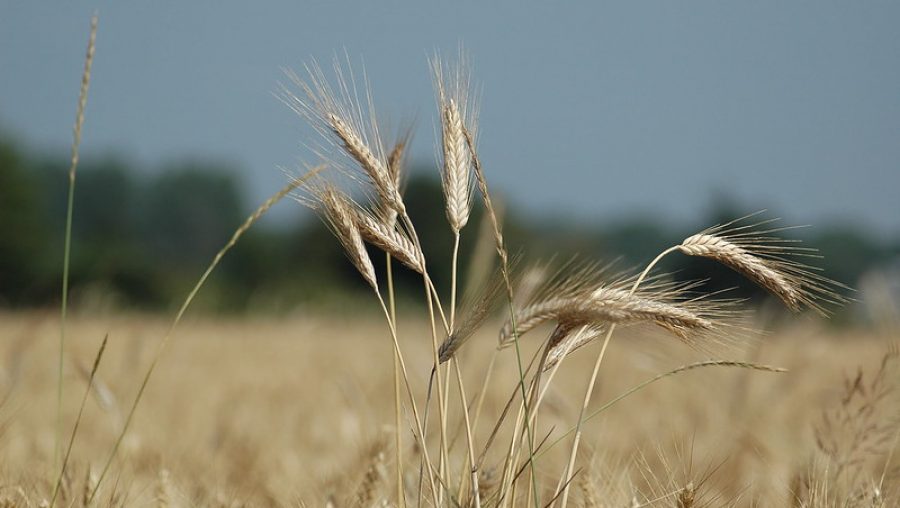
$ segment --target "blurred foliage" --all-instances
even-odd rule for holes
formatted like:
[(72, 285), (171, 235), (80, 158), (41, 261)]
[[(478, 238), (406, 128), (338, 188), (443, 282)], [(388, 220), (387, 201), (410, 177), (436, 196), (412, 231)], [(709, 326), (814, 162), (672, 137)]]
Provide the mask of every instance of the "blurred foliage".
[[(135, 171), (127, 161), (112, 157), (97, 161), (83, 160), (77, 177), (71, 283), (73, 300), (78, 304), (161, 310), (177, 305), (254, 204), (248, 203), (235, 167), (208, 161), (179, 163), (156, 171)], [(297, 220), (281, 227), (255, 227), (245, 235), (201, 293), (198, 304), (210, 311), (284, 312), (299, 305), (344, 302), (349, 294), (365, 297), (366, 288), (326, 228), (298, 205)], [(66, 159), (38, 159), (16, 148), (12, 141), (0, 139), (0, 307), (54, 306), (59, 300), (67, 176)], [(733, 209), (730, 200), (718, 199), (704, 224), (675, 227), (650, 217), (632, 217), (599, 224), (585, 224), (559, 217), (533, 219), (509, 209), (504, 212), (505, 232), (511, 251), (523, 253), (528, 260), (575, 254), (612, 261), (621, 269), (640, 267), (662, 249), (707, 226), (731, 220), (747, 212)], [(794, 231), (825, 254), (824, 260), (813, 260), (830, 277), (851, 286), (866, 272), (897, 263), (900, 243), (874, 239), (848, 225)], [(453, 239), (444, 217), (442, 192), (434, 168), (414, 168), (406, 187), (406, 205), (419, 233), (437, 288), (448, 288)], [(734, 297), (761, 298), (764, 294), (728, 269), (702, 259), (673, 255), (661, 267), (682, 279), (709, 279), (710, 290), (736, 288), (727, 294)], [(421, 302), (423, 289), (420, 278), (395, 263), (396, 288), (401, 301)], [(468, 264), (479, 236), (482, 213), (477, 205), (461, 242), (461, 281), (466, 281)], [(381, 275), (385, 271), (384, 254), (373, 249), (372, 258)]]

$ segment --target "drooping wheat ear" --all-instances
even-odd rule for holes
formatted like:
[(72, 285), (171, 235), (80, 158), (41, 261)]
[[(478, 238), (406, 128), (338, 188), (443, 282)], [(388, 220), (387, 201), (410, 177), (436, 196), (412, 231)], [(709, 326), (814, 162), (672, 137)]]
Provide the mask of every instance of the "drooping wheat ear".
[[(402, 189), (403, 171), (407, 153), (407, 148), (411, 135), (411, 129), (399, 138), (390, 152), (387, 159), (387, 166), (390, 177), (397, 189)], [(378, 208), (378, 214), (387, 227), (392, 229), (396, 226), (398, 214), (396, 209), (389, 204), (379, 201)]]
[(594, 291), (578, 309), (564, 310), (564, 319), (570, 316), (577, 323), (584, 318), (589, 322), (605, 322), (625, 324), (643, 321), (651, 321), (681, 336), (692, 329), (709, 330), (715, 326), (711, 319), (706, 319), (687, 306), (682, 306), (672, 303), (667, 303), (643, 296), (631, 293), (625, 289), (601, 287)]
[(466, 140), (466, 130), (475, 137), (477, 130), (477, 109), (471, 96), (469, 70), (465, 55), (461, 54), (458, 62), (446, 68), (436, 56), (432, 61), (432, 66), (442, 129), (442, 181), (446, 204), (446, 214), (452, 230), (458, 234), (468, 221), (471, 209), (472, 185), (471, 159)]
[[(519, 337), (546, 322), (553, 320), (560, 309), (585, 296), (598, 287), (606, 283), (610, 265), (602, 265), (597, 262), (582, 262), (575, 257), (559, 265), (555, 270), (551, 268), (552, 260), (529, 269), (519, 286), (515, 306), (516, 329)], [(498, 339), (498, 347), (505, 347), (512, 343), (512, 319), (507, 319), (500, 331)]]
[[(720, 327), (720, 320), (736, 317), (734, 300), (715, 300), (705, 295), (698, 296), (693, 290), (700, 286), (698, 282), (679, 283), (667, 281), (665, 274), (655, 274), (645, 280), (644, 285), (632, 295), (629, 290), (635, 277), (624, 274), (610, 274), (611, 266), (594, 263), (580, 263), (573, 260), (566, 263), (535, 290), (533, 296), (517, 307), (516, 314), (517, 329), (520, 336), (546, 322), (553, 321), (572, 332), (585, 325), (615, 323), (624, 325), (645, 322), (653, 323), (687, 342), (696, 344), (699, 337), (709, 337)], [(500, 329), (499, 344), (501, 348), (510, 344), (512, 334), (511, 319)]]
[[(630, 295), (627, 290), (612, 288), (598, 288), (594, 293), (578, 298), (557, 298), (538, 303), (522, 310), (520, 315), (525, 326), (519, 326), (520, 334), (547, 321), (555, 321), (566, 329), (575, 329), (584, 325), (614, 323), (620, 325), (627, 325), (645, 322), (653, 323), (665, 329), (685, 341), (690, 341), (696, 332), (710, 332), (716, 328), (715, 322), (702, 314), (703, 306), (695, 302), (691, 304), (668, 303), (639, 295)], [(509, 327), (504, 327), (503, 333), (508, 333)]]
[(603, 327), (598, 325), (586, 325), (570, 331), (564, 338), (550, 349), (545, 362), (544, 371), (548, 371), (563, 359), (577, 350), (596, 340), (607, 330)]
[[(308, 79), (304, 80), (291, 71), (284, 71), (289, 79), (304, 92), (306, 98), (300, 98), (282, 84), (279, 98), (296, 112), (307, 119), (323, 136), (326, 140), (344, 152), (363, 172), (382, 201), (402, 214), (405, 210), (397, 183), (390, 173), (368, 85), (364, 79), (365, 107), (359, 97), (352, 71), (347, 71), (349, 78), (344, 77), (345, 71), (339, 61), (335, 59), (334, 70), (336, 86), (332, 88), (319, 66), (315, 62), (307, 67)], [(322, 149), (319, 155), (338, 168), (345, 168), (334, 154)]]
[(366, 144), (362, 138), (352, 129), (351, 125), (335, 114), (329, 114), (328, 118), (334, 132), (342, 140), (344, 149), (357, 161), (371, 179), (381, 200), (399, 213), (404, 213), (405, 209), (397, 185), (387, 169), (386, 163), (382, 162)]
[(775, 222), (768, 220), (746, 225), (737, 225), (747, 217), (711, 228), (687, 238), (678, 246), (680, 251), (688, 255), (712, 259), (736, 271), (782, 300), (789, 309), (795, 312), (807, 307), (826, 317), (829, 312), (822, 306), (821, 302), (839, 305), (847, 300), (831, 289), (844, 286), (813, 272), (817, 269), (792, 259), (798, 257), (816, 257), (816, 250), (795, 246), (800, 242), (765, 235), (790, 228), (760, 230), (761, 226)]
[(425, 264), (424, 255), (414, 242), (402, 230), (389, 226), (367, 210), (355, 205), (350, 204), (353, 219), (357, 224), (364, 240), (381, 249), (417, 273), (424, 274), (425, 270)]
[(505, 290), (503, 275), (498, 271), (475, 291), (464, 299), (462, 317), (455, 329), (444, 341), (439, 348), (439, 361), (443, 363), (449, 360), (467, 340), (471, 338), (498, 305)]
[[(562, 309), (573, 304), (573, 300), (566, 298), (553, 298), (547, 300), (532, 304), (520, 309), (516, 313), (516, 328), (517, 332), (520, 337), (526, 333), (541, 325), (554, 319), (560, 313)], [(513, 338), (513, 333), (511, 320), (507, 320), (500, 330), (498, 346), (502, 348), (511, 345)]]
[(322, 206), (325, 219), (344, 248), (348, 257), (369, 285), (378, 292), (378, 287), (375, 270), (364, 244), (358, 225), (354, 219), (354, 215), (352, 211), (352, 206), (348, 198), (332, 185), (325, 184), (314, 192)]

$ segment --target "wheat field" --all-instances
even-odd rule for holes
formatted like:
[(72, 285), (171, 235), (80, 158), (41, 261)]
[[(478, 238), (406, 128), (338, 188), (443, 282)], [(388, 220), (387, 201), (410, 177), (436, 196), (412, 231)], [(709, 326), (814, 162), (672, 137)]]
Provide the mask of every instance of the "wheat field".
[[(277, 96), (322, 136), (313, 143), (321, 160), (288, 176), (289, 183), (248, 217), (203, 272), (174, 317), (67, 309), (74, 189), (97, 24), (95, 16), (87, 51), (72, 149), (60, 313), (26, 312), (0, 314), (2, 400), (0, 404), (0, 506), (333, 506), (584, 507), (703, 506), (889, 507), (900, 503), (897, 448), (900, 437), (896, 329), (842, 330), (827, 322), (835, 309), (849, 302), (849, 289), (816, 269), (817, 250), (792, 238), (793, 228), (757, 212), (703, 230), (666, 249), (639, 270), (561, 253), (557, 260), (522, 260), (512, 255), (489, 185), (491, 170), (479, 156), (478, 102), (467, 56), (431, 59), (437, 109), (438, 153), (447, 229), (453, 237), (448, 287), (438, 287), (420, 236), (403, 200), (409, 133), (391, 138), (379, 126), (368, 83), (355, 83), (353, 69), (338, 60), (328, 73), (313, 61), (302, 75), (289, 70)], [(321, 216), (373, 298), (284, 316), (195, 316), (186, 312), (223, 257), (273, 204), (288, 196)], [(701, 257), (729, 268), (769, 294), (772, 305), (761, 307), (706, 288), (703, 280), (681, 281), (657, 268), (662, 258)], [(408, 270), (422, 281), (422, 302), (397, 304), (393, 270)], [(477, 246), (465, 279), (461, 276), (460, 240), (471, 237)], [(468, 224), (475, 205), (484, 211), (479, 228)]]
[[(375, 506), (393, 505), (391, 444), (394, 436), (391, 355), (384, 324), (373, 315), (348, 321), (337, 316), (303, 315), (281, 319), (189, 319), (177, 333), (164, 356), (100, 496), (102, 506)], [(890, 333), (834, 333), (811, 321), (778, 330), (741, 354), (746, 359), (789, 369), (784, 374), (711, 367), (666, 378), (625, 399), (585, 427), (585, 462), (572, 497), (577, 506), (679, 506), (679, 493), (691, 483), (696, 490), (694, 506), (840, 506), (893, 506), (897, 499), (898, 459), (889, 457), (896, 440), (897, 369), (882, 375), (883, 393), (875, 386), (882, 361), (890, 356)], [(54, 356), (59, 324), (56, 314), (24, 313), (0, 315), (3, 401), (0, 441), (4, 506), (38, 506), (49, 497), (54, 478)], [(89, 399), (63, 491), (62, 506), (80, 506), (88, 478), (95, 479), (122, 421), (122, 414), (168, 321), (159, 317), (115, 315), (100, 317), (74, 316), (70, 323), (70, 352), (64, 371), (67, 394), (63, 417), (72, 424), (90, 365), (103, 336), (109, 333), (109, 344)], [(609, 400), (639, 382), (679, 365), (706, 358), (647, 330), (613, 344), (597, 385), (597, 403)], [(567, 429), (577, 415), (575, 388), (584, 385), (593, 355), (589, 349), (574, 355), (548, 393), (540, 429)], [(500, 358), (492, 385), (486, 397), (485, 418), (497, 418), (517, 377), (513, 360)], [(463, 361), (472, 366), (466, 385), (475, 387), (497, 341), (493, 334), (481, 333), (473, 339)], [(428, 365), (427, 322), (402, 322), (401, 335), (412, 364)], [(561, 449), (544, 457), (538, 467), (547, 485), (565, 454)], [(485, 482), (496, 474), (497, 456), (481, 472)], [(419, 455), (409, 438), (403, 456), (414, 462)], [(847, 422), (827, 426), (825, 417), (846, 414)], [(409, 468), (410, 491), (415, 489), (418, 468)], [(424, 367), (412, 373), (419, 385), (429, 372)], [(845, 461), (847, 469), (832, 479), (836, 467)]]

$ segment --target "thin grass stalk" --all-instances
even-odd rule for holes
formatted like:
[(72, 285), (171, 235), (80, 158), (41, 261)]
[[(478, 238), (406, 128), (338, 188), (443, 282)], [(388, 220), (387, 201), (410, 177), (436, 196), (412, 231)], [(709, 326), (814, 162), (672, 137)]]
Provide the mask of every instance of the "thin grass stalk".
[(473, 428), (479, 428), (478, 426), (482, 412), (483, 406), (486, 396), (488, 387), (492, 377), (499, 351), (495, 348), (492, 354), (481, 385), (475, 408), (475, 414), (473, 420)]
[[(444, 403), (444, 389), (439, 370), (439, 348), (434, 311), (436, 305), (447, 335), (452, 331), (451, 327), (447, 320), (439, 299), (437, 291), (426, 269), (424, 269), (422, 274), (426, 297), (426, 302), (428, 310), (432, 338), (434, 369), (433, 375), (437, 378), (437, 390), (440, 425), (440, 447), (439, 474), (442, 478), (446, 471), (447, 450), (446, 431), (446, 413)], [(400, 216), (417, 249), (421, 252), (421, 244), (411, 220), (405, 210), (400, 212)], [(426, 400), (426, 410), (425, 417), (427, 422), (427, 407), (431, 402)], [(439, 500), (443, 501), (443, 491), (440, 491)], [(423, 433), (422, 438), (423, 448), (425, 445), (425, 436)]]
[[(423, 267), (422, 276), (426, 285), (426, 291), (430, 291), (430, 294), (433, 295), (433, 302), (437, 309), (443, 325), (447, 334), (451, 332), (450, 324), (448, 321), (440, 300), (437, 290), (427, 271), (427, 266)], [(406, 211), (400, 213), (400, 218), (406, 230), (418, 251), (423, 252), (420, 240), (413, 224)]]
[(62, 460), (62, 464), (55, 484), (49, 507), (54, 508), (66, 471), (71, 452), (79, 429), (87, 399), (93, 386), (95, 376), (108, 341), (108, 333), (104, 338), (95, 357), (86, 388), (81, 401), (78, 412), (66, 450)]
[[(526, 414), (528, 405), (519, 403), (518, 409), (510, 442), (510, 448), (504, 463), (503, 487), (509, 486), (510, 495), (503, 499), (515, 500), (520, 475), (517, 473), (518, 469), (516, 466), (519, 462), (522, 452), (522, 442), (527, 436), (524, 430), (530, 422), (526, 418)], [(538, 349), (525, 369), (526, 377), (538, 358), (543, 356), (541, 349)], [(531, 400), (534, 387), (533, 379), (528, 386), (527, 394), (528, 400)], [(516, 394), (515, 390), (508, 403), (511, 404)], [(529, 458), (526, 465), (531, 463)]]
[(476, 508), (480, 508), (481, 504), (478, 479), (478, 471), (474, 449), (474, 444), (467, 403), (463, 380), (460, 369), (458, 359), (454, 357), (452, 360), (456, 374), (459, 390), (460, 398), (462, 402), (468, 449), (472, 490)]
[[(401, 508), (406, 508), (405, 491), (403, 487), (402, 444), (402, 419), (401, 415), (402, 409), (402, 405), (400, 391), (400, 368), (398, 355), (396, 351), (392, 351), (394, 375), (395, 432), (396, 460), (396, 474), (398, 505)], [(386, 252), (386, 273), (388, 289), (388, 302), (391, 321), (396, 324), (396, 311), (392, 265), (392, 259), (390, 254)]]
[(68, 302), (68, 290), (75, 186), (77, 169), (84, 117), (90, 83), (91, 71), (95, 50), (95, 45), (98, 22), (98, 17), (95, 13), (91, 19), (90, 33), (86, 53), (73, 133), (73, 141), (71, 149), (71, 160), (68, 175), (68, 185), (63, 262), (63, 273), (61, 303), (61, 320), (60, 329), (56, 416), (57, 416), (57, 427), (55, 435), (54, 451), (55, 461), (59, 461), (60, 457), (63, 426), (62, 408), (63, 392), (63, 375), (66, 335), (66, 326)]
[(521, 440), (521, 426), (524, 421), (524, 416), (525, 408), (524, 404), (519, 404), (516, 417), (514, 423), (508, 451), (505, 459), (501, 484), (500, 489), (501, 502), (500, 507), (506, 507), (509, 499), (515, 497), (515, 491), (513, 482), (514, 478), (514, 467), (518, 460), (518, 456), (521, 449), (516, 447), (516, 443)]
[[(435, 368), (434, 377), (436, 378), (437, 402), (439, 414), (439, 461), (438, 470), (441, 478), (443, 479), (446, 473), (447, 452), (446, 431), (446, 415), (443, 403), (444, 397), (444, 385), (439, 368), (440, 364), (438, 354), (439, 349), (431, 288), (427, 279), (425, 285), (426, 304), (428, 309), (430, 328), (431, 328), (433, 360)], [(443, 500), (443, 490), (438, 495), (439, 507)]]
[[(567, 335), (568, 330), (558, 325), (554, 330), (549, 337), (541, 355), (541, 357), (533, 377), (530, 402), (531, 410), (525, 415), (529, 420), (529, 424), (536, 432), (537, 426), (538, 410), (540, 399), (539, 395), (541, 391), (541, 379), (549, 352), (553, 347)], [(528, 464), (532, 481), (536, 483), (534, 463), (530, 456)], [(535, 439), (536, 435), (534, 431), (530, 437), (531, 441), (529, 446), (532, 451), (532, 458), (536, 445)], [(530, 499), (530, 492), (528, 496)]]
[(90, 495), (89, 501), (93, 501), (126, 434), (129, 429), (138, 405), (167, 344), (181, 319), (201, 288), (227, 252), (231, 249), (249, 228), (254, 224), (277, 202), (297, 188), (303, 185), (326, 167), (322, 165), (312, 169), (302, 176), (293, 180), (254, 211), (234, 233), (228, 242), (216, 255), (183, 302), (165, 335), (158, 345), (149, 367), (145, 374), (122, 428), (100, 474), (96, 485)]
[[(572, 477), (571, 472), (573, 471), (581, 436), (581, 430), (584, 414), (590, 402), (598, 374), (600, 366), (604, 358), (613, 333), (616, 328), (615, 323), (611, 323), (605, 337), (593, 369), (576, 425), (572, 448), (567, 466), (565, 470), (565, 485), (562, 495), (562, 508), (566, 508), (568, 500), (569, 486)], [(629, 296), (633, 295), (641, 283), (656, 264), (668, 254), (680, 248), (676, 246), (666, 249), (661, 253), (649, 264), (635, 281), (629, 292)]]
[(434, 481), (434, 468), (430, 458), (425, 440), (425, 435), (423, 426), (411, 387), (405, 362), (400, 348), (396, 330), (395, 323), (391, 318), (390, 312), (387, 307), (381, 295), (376, 292), (376, 296), (388, 322), (396, 357), (400, 365), (407, 393), (413, 413), (417, 431), (419, 435), (420, 444), (429, 473), (428, 475), (432, 493), (433, 501), (436, 506), (440, 506), (439, 497), (439, 492)]
[(438, 367), (438, 374), (443, 367), (444, 371), (444, 397), (441, 402), (443, 408), (446, 443), (445, 446), (445, 453), (447, 460), (447, 468), (445, 472), (448, 476), (448, 483), (451, 469), (450, 462), (450, 452), (452, 451), (449, 433), (446, 429), (449, 423), (450, 412), (449, 409), (449, 401), (451, 393), (451, 385), (452, 381), (451, 377), (452, 371), (450, 364), (446, 362), (443, 365)]
[[(449, 329), (451, 333), (455, 330), (456, 307), (457, 301), (458, 256), (460, 237), (460, 233), (458, 229), (454, 228), (454, 245), (452, 254), (451, 271), (451, 283), (450, 314)], [(472, 448), (471, 437), (471, 430), (466, 397), (462, 396), (460, 400), (465, 418), (466, 429), (469, 447)], [(449, 402), (449, 389), (451, 369), (449, 363), (446, 367), (445, 384), (448, 388), (445, 393), (444, 406), (444, 414), (448, 414)], [(462, 379), (459, 370), (458, 363), (454, 357), (454, 363), (456, 367), (460, 393), (463, 394)], [(476, 474), (475, 490), (477, 498), (477, 472)], [(474, 457), (472, 460), (472, 467), (474, 470)], [(477, 499), (478, 503), (480, 507), (480, 499)]]
[[(492, 225), (498, 254), (501, 261), (501, 271), (507, 292), (508, 307), (514, 340), (519, 377), (519, 383), (523, 402), (527, 413), (527, 397), (525, 385), (525, 381), (515, 315), (514, 294), (510, 278), (508, 254), (504, 242), (500, 226), (492, 202), (480, 159), (475, 148), (474, 138), (468, 128), (463, 125), (463, 131), (472, 161), (476, 179), (484, 204)], [(535, 508), (538, 508), (536, 496), (537, 488), (536, 482), (532, 481), (532, 488), (535, 493)], [(530, 446), (532, 430), (526, 420), (526, 426), (529, 437)], [(534, 450), (529, 450), (531, 459)]]
[(551, 368), (543, 387), (539, 394), (533, 410), (534, 414), (537, 415), (544, 399), (554, 378), (560, 367), (568, 355), (569, 351), (568, 348), (563, 354), (558, 362)]
[(460, 243), (460, 235), (457, 231), (454, 236), (454, 243), (451, 268), (451, 292), (450, 315), (450, 329), (455, 331), (455, 323), (457, 295), (458, 258), (459, 247)]
[[(489, 437), (484, 445), (478, 460), (479, 469), (486, 459), (487, 454), (498, 435), (500, 429), (507, 417), (510, 409), (512, 408), (514, 402), (520, 394), (518, 382), (513, 388), (512, 392), (509, 397)], [(530, 371), (539, 354), (535, 354), (532, 358), (525, 370), (526, 374)], [(521, 434), (521, 429), (516, 427), (514, 434)], [(520, 403), (517, 410), (521, 412), (524, 408)], [(506, 460), (508, 461), (511, 454), (507, 454)], [(502, 481), (505, 477), (505, 474), (501, 479)], [(506, 465), (504, 464), (504, 472)]]

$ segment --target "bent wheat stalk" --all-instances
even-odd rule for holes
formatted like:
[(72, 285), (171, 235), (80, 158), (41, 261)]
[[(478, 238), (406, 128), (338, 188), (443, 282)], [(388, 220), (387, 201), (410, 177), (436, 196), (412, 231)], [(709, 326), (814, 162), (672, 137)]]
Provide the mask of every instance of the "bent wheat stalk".
[(225, 255), (252, 226), (275, 204), (290, 193), (307, 182), (325, 168), (324, 164), (312, 169), (302, 176), (292, 179), (287, 185), (257, 208), (234, 233), (222, 249), (218, 252), (185, 299), (165, 335), (159, 343), (146, 373), (143, 378), (123, 426), (103, 467), (95, 485), (89, 496), (89, 503), (93, 501), (129, 429), (138, 405), (157, 365), (174, 331), (187, 309), (193, 301), (200, 289)]
[[(670, 253), (679, 251), (687, 255), (709, 257), (732, 268), (781, 299), (790, 310), (799, 311), (805, 306), (825, 316), (827, 312), (819, 302), (839, 304), (846, 300), (830, 288), (844, 286), (812, 272), (812, 268), (789, 258), (799, 256), (814, 257), (814, 250), (795, 246), (796, 242), (766, 235), (791, 228), (781, 228), (761, 230), (761, 226), (772, 223), (774, 219), (744, 225), (740, 222), (761, 213), (757, 212), (722, 225), (716, 226), (688, 238), (680, 244), (666, 249), (652, 261), (637, 280), (631, 290), (632, 295), (651, 269), (664, 257)], [(598, 372), (615, 328), (615, 323), (609, 327), (594, 366), (576, 426), (570, 458), (563, 478), (569, 483), (574, 466), (581, 434), (584, 413), (589, 404)], [(566, 507), (568, 499), (568, 487), (562, 493), (562, 508)]]

